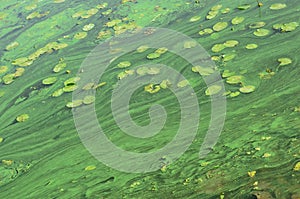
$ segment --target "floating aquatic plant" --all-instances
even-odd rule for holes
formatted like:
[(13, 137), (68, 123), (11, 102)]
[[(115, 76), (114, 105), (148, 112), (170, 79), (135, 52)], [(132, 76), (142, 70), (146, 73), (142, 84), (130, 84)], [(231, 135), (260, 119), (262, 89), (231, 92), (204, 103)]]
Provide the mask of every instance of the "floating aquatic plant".
[(183, 80), (177, 83), (177, 87), (180, 88), (187, 86), (189, 84), (188, 80)]
[(170, 88), (172, 84), (171, 84), (170, 80), (166, 79), (168, 80), (164, 80), (160, 83), (160, 87), (163, 89)]
[(257, 44), (251, 43), (253, 44), (248, 44), (244, 47), (247, 49), (255, 49), (259, 46)]
[(201, 16), (193, 16), (192, 19), (191, 17), (189, 21), (192, 22), (199, 21), (201, 18)]
[(269, 8), (272, 10), (277, 10), (282, 9), (286, 7), (286, 4), (282, 3), (274, 3), (276, 4), (272, 4)]
[(243, 76), (239, 75), (233, 75), (235, 76), (231, 76), (226, 79), (226, 83), (231, 84), (238, 84), (242, 82), (243, 78)]
[(66, 67), (66, 63), (64, 62), (60, 62), (56, 65), (55, 66), (53, 69), (53, 72), (57, 73), (64, 69)]
[(95, 24), (91, 23), (86, 25), (85, 25), (82, 30), (85, 31), (89, 31), (95, 27)]
[(85, 96), (82, 102), (84, 103), (82, 104), (87, 104), (85, 105), (91, 104), (95, 102), (95, 96), (88, 95), (90, 96)]
[(63, 86), (63, 91), (66, 92), (72, 92), (78, 88), (77, 85), (69, 85), (64, 87)]
[(233, 98), (234, 97), (236, 97), (240, 95), (240, 92), (238, 92), (240, 91), (232, 92), (228, 95)]
[(72, 102), (68, 102), (66, 105), (66, 107), (70, 108), (74, 108), (79, 106), (82, 105), (83, 101), (81, 100), (73, 100)]
[(42, 79), (42, 84), (46, 85), (50, 85), (55, 83), (57, 81), (57, 77), (49, 77), (47, 78), (43, 80)]
[(74, 39), (78, 39), (79, 40), (85, 38), (87, 36), (87, 32), (77, 32), (79, 33), (75, 33), (74, 38)]
[(266, 25), (266, 23), (262, 21), (258, 22), (252, 23), (249, 25), (249, 28), (255, 29), (260, 28)]
[(265, 36), (266, 36), (271, 32), (267, 29), (265, 29), (259, 28), (261, 29), (257, 29), (256, 32), (255, 30), (253, 34), (256, 36), (260, 37)]
[(156, 93), (160, 90), (160, 86), (159, 85), (155, 85), (151, 83), (151, 84), (148, 85), (144, 87), (144, 91), (145, 91), (152, 94), (155, 93)]
[(234, 47), (240, 43), (236, 40), (229, 40), (224, 43), (222, 44), (226, 47)]
[(64, 92), (65, 91), (61, 88), (53, 92), (51, 96), (53, 97), (57, 97), (61, 96)]
[(199, 31), (199, 35), (207, 35), (213, 33), (213, 29), (209, 28), (205, 28), (204, 30)]
[(223, 14), (226, 14), (230, 12), (230, 8), (225, 8), (221, 10), (222, 15)]
[(193, 72), (196, 72), (204, 76), (207, 76), (213, 74), (215, 71), (214, 72), (213, 68), (209, 67), (195, 66), (193, 66), (192, 69)]
[(245, 5), (241, 5), (237, 7), (239, 10), (246, 10), (250, 8), (252, 6), (249, 4), (243, 4)]
[(154, 53), (163, 54), (167, 52), (169, 50), (165, 47), (161, 47), (157, 49), (157, 51), (156, 49)]
[(226, 22), (218, 22), (213, 26), (213, 30), (218, 32), (219, 31), (224, 30), (228, 25), (228, 23)]
[(25, 69), (23, 68), (16, 68), (16, 72), (14, 74), (15, 78), (22, 76), (25, 71)]
[(8, 68), (7, 66), (0, 66), (0, 74), (2, 74), (6, 72), (7, 72)]
[(223, 44), (216, 44), (212, 47), (211, 51), (212, 49), (212, 52), (215, 52), (216, 53), (221, 51), (227, 47)]
[(209, 86), (205, 91), (205, 94), (208, 95), (214, 95), (220, 92), (222, 88), (220, 85), (211, 85), (213, 86)]
[(24, 122), (28, 120), (29, 119), (29, 115), (27, 114), (22, 114), (16, 117), (16, 119), (17, 122)]
[(224, 78), (228, 77), (236, 75), (235, 74), (235, 72), (234, 71), (224, 70), (222, 74), (223, 79)]
[(123, 61), (119, 63), (118, 63), (117, 67), (120, 68), (126, 68), (130, 66), (131, 66), (131, 62), (127, 61)]
[(222, 57), (222, 60), (225, 62), (229, 61), (235, 58), (236, 56), (236, 54), (232, 53), (228, 54), (224, 54)]
[(151, 59), (149, 60), (159, 58), (161, 54), (156, 52), (157, 53), (151, 53), (147, 55), (147, 59)]
[(240, 17), (238, 16), (234, 18), (231, 20), (231, 22), (234, 26), (235, 25), (239, 24), (243, 22), (245, 18), (244, 17)]
[(64, 85), (67, 86), (71, 85), (75, 85), (77, 81), (78, 82), (80, 79), (80, 77), (74, 77), (70, 78), (65, 81), (64, 80)]
[(149, 46), (145, 45), (141, 45), (143, 46), (139, 46), (137, 49), (137, 52), (141, 53), (144, 52), (149, 49)]
[(11, 43), (7, 45), (5, 49), (8, 51), (9, 51), (19, 46), (19, 43), (15, 41), (13, 42), (11, 42)]
[(240, 88), (239, 87), (239, 91), (242, 93), (250, 93), (254, 91), (255, 90), (255, 86), (249, 85), (245, 86), (244, 86)]
[(4, 84), (11, 84), (14, 80), (15, 75), (13, 74), (8, 74), (2, 77), (2, 79)]

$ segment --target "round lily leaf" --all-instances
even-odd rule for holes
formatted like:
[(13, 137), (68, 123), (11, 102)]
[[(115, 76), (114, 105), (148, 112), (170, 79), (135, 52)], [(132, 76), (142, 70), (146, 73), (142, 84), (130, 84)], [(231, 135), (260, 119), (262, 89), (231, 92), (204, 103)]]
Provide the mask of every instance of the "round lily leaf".
[(47, 78), (43, 80), (42, 79), (42, 84), (46, 85), (50, 85), (55, 83), (57, 81), (57, 77), (49, 77)]
[(85, 96), (83, 100), (83, 103), (87, 105), (90, 104), (94, 103), (95, 99), (95, 96), (90, 96), (92, 95), (88, 96)]
[(2, 74), (6, 72), (7, 72), (8, 68), (7, 66), (0, 66), (0, 74)]
[(16, 121), (20, 122), (24, 122), (28, 120), (29, 119), (29, 115), (27, 114), (24, 114), (20, 115), (16, 117)]
[(74, 35), (74, 39), (79, 39), (77, 40), (85, 38), (87, 36), (87, 32), (79, 32)]
[(245, 18), (244, 17), (240, 17), (238, 16), (234, 18), (231, 20), (231, 22), (234, 26), (235, 25), (239, 24), (243, 22)]
[(225, 42), (224, 45), (226, 47), (234, 47), (239, 44), (239, 42), (235, 40), (229, 40)]
[(150, 48), (146, 45), (143, 45), (137, 48), (137, 52), (141, 53), (144, 52)]
[(147, 59), (151, 59), (149, 60), (154, 59), (161, 57), (160, 56), (160, 54), (158, 53), (151, 53), (147, 55)]
[(209, 86), (205, 91), (205, 94), (208, 95), (214, 95), (220, 92), (222, 88), (220, 85), (211, 85), (213, 86)]
[(85, 31), (89, 31), (95, 27), (95, 24), (91, 23), (86, 25), (85, 25), (82, 30)]
[(177, 87), (180, 88), (187, 86), (189, 84), (188, 80), (183, 80), (177, 83)]
[(65, 91), (61, 88), (53, 92), (51, 96), (53, 97), (57, 97), (61, 96), (64, 92)]
[(260, 37), (265, 36), (266, 36), (271, 32), (267, 29), (264, 29), (260, 28), (262, 29), (257, 29), (253, 34), (256, 36)]
[(231, 84), (238, 84), (242, 82), (243, 78), (243, 76), (237, 75), (233, 75), (235, 76), (231, 76), (226, 79), (226, 83)]
[(187, 49), (192, 48), (197, 46), (197, 42), (195, 41), (188, 41), (184, 42), (184, 48)]
[(251, 43), (253, 44), (248, 44), (244, 47), (247, 49), (255, 49), (259, 46), (257, 44)]
[(226, 22), (220, 22), (216, 23), (213, 27), (213, 30), (218, 32), (219, 31), (223, 30), (224, 29), (228, 26), (228, 23)]
[(260, 28), (266, 25), (266, 23), (262, 21), (258, 22), (256, 22), (249, 25), (249, 28), (255, 29)]
[(117, 67), (120, 68), (126, 68), (130, 66), (131, 66), (131, 62), (127, 61), (123, 61), (119, 63), (118, 63)]
[(169, 50), (165, 47), (160, 47), (162, 48), (158, 48), (154, 53), (163, 54), (167, 52)]
[(286, 7), (286, 4), (282, 3), (274, 3), (276, 4), (272, 4), (269, 8), (272, 10), (277, 10), (282, 9)]
[(239, 89), (240, 92), (243, 93), (250, 93), (254, 91), (255, 90), (255, 86), (249, 85), (248, 86), (244, 86), (240, 88)]
[(193, 16), (192, 19), (191, 17), (189, 21), (192, 22), (199, 21), (201, 18), (201, 16)]
[(221, 51), (227, 47), (223, 44), (216, 44), (212, 47), (211, 51), (212, 49), (212, 52), (215, 52), (216, 53)]
[(292, 60), (289, 58), (279, 58), (278, 61), (280, 63), (279, 66), (284, 66), (292, 63)]
[(68, 102), (66, 105), (66, 107), (70, 108), (74, 108), (79, 106), (82, 105), (83, 101), (82, 103), (82, 100), (73, 100), (72, 102)]

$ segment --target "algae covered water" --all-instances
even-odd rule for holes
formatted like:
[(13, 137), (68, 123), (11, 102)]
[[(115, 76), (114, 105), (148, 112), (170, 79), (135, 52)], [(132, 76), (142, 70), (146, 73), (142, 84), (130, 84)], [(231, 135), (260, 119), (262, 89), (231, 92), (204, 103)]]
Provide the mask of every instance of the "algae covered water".
[(117, 1), (23, 0), (1, 0), (0, 5), (0, 161), (0, 198), (202, 198), (264, 198), (300, 199), (300, 82), (299, 78), (300, 10), (299, 1), (281, 0), (248, 0), (152, 1), (127, 0)]

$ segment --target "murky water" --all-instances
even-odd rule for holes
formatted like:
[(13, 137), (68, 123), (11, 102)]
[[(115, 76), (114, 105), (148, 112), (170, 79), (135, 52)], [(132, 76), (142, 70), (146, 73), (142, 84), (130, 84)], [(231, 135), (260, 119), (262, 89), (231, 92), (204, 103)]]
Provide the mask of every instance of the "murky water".
[[(0, 2), (0, 78), (0, 198), (7, 198), (242, 198), (300, 198), (300, 155), (299, 52), (300, 11), (298, 2), (286, 0), (193, 1), (115, 1), (111, 2), (58, 0), (38, 1), (10, 1)], [(204, 151), (205, 155), (199, 156)]]

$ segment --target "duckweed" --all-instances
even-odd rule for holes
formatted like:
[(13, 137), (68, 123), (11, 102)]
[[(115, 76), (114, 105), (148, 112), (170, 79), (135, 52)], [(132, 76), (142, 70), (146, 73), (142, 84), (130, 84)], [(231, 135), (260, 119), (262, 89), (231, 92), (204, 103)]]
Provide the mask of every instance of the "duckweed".
[(220, 22), (216, 23), (213, 27), (213, 30), (217, 32), (225, 29), (228, 25), (228, 23), (226, 22)]
[(28, 120), (29, 119), (29, 115), (27, 114), (22, 114), (16, 117), (16, 119), (17, 122), (24, 122)]
[(49, 77), (47, 78), (43, 80), (42, 79), (42, 84), (46, 85), (50, 85), (55, 83), (57, 81), (57, 77)]

